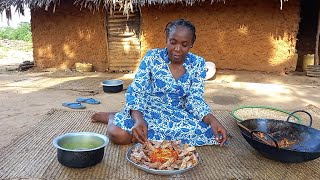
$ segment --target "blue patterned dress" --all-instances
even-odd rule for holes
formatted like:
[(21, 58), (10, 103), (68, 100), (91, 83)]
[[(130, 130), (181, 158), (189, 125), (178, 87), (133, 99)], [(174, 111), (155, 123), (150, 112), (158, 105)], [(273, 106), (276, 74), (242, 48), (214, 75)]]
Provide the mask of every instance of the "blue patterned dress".
[(170, 62), (168, 58), (168, 53), (167, 49), (151, 49), (142, 60), (138, 70), (133, 81), (126, 91), (126, 104), (123, 111), (117, 113), (114, 117), (114, 124), (132, 134), (132, 129), (134, 122), (130, 115), (130, 109), (142, 112), (144, 118), (147, 123), (148, 129), (148, 139), (153, 140), (182, 140), (182, 143), (187, 143), (196, 146), (218, 144), (215, 140), (213, 132), (210, 126), (201, 120), (204, 116), (211, 112), (211, 110), (204, 100), (204, 79), (206, 75), (205, 62), (203, 58), (189, 52), (183, 65), (187, 72), (178, 79), (173, 77), (169, 68)]

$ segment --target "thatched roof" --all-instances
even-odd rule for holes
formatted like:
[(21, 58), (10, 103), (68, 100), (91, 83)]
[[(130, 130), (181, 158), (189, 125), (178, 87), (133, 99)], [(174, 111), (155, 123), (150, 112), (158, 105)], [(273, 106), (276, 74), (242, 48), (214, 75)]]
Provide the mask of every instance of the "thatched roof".
[[(75, 5), (79, 5), (81, 9), (82, 8), (87, 8), (94, 11), (103, 8), (112, 11), (112, 8), (116, 6), (116, 5), (120, 5), (122, 10), (124, 11), (124, 14), (128, 14), (129, 10), (132, 10), (132, 6), (135, 4), (142, 6), (154, 4), (159, 4), (161, 5), (178, 3), (186, 5), (192, 5), (197, 2), (202, 2), (206, 0), (73, 0)], [(53, 5), (54, 12), (56, 7), (62, 0), (0, 0), (0, 13), (6, 11), (7, 18), (11, 19), (11, 11), (10, 7), (14, 7), (14, 9), (23, 15), (25, 7), (29, 7), (30, 9), (37, 8), (44, 8), (47, 10), (49, 6)], [(221, 2), (225, 3), (226, 0), (207, 0), (212, 2), (210, 3), (217, 2)], [(279, 0), (281, 4), (279, 9), (282, 9), (282, 3), (289, 0)]]

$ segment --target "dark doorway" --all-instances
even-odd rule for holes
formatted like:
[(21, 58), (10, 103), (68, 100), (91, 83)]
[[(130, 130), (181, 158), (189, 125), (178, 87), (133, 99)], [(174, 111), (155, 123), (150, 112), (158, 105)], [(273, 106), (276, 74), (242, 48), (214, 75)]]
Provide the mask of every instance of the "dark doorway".
[(296, 71), (302, 71), (302, 68), (303, 56), (307, 54), (314, 54), (315, 52), (316, 37), (318, 20), (318, 14), (320, 5), (320, 1), (318, 0), (301, 0), (300, 3), (300, 16), (301, 20), (299, 24), (299, 31), (297, 37), (298, 40), (296, 46), (297, 51), (298, 55), (298, 60), (297, 67)]

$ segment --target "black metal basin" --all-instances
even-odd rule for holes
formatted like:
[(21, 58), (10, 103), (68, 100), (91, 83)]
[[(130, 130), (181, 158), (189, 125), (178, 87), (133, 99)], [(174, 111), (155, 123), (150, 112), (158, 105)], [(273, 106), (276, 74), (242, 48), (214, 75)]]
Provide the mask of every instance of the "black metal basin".
[[(288, 118), (287, 121), (271, 119), (250, 119), (240, 122), (241, 125), (238, 124), (242, 135), (251, 146), (264, 156), (270, 159), (278, 161), (285, 163), (299, 163), (309, 161), (316, 159), (320, 157), (320, 130), (315, 129), (311, 127), (312, 123), (312, 117), (309, 113), (302, 110), (298, 110), (291, 113)], [(309, 126), (289, 122), (289, 118), (296, 112), (304, 112), (308, 114), (310, 118), (310, 122)], [(280, 142), (285, 138), (290, 142), (290, 141), (294, 143), (286, 147), (281, 147)], [(256, 133), (263, 134), (263, 137), (257, 138)], [(267, 140), (268, 143), (262, 142)]]
[(104, 92), (109, 93), (117, 93), (122, 91), (123, 89), (123, 82), (122, 80), (114, 79), (110, 79), (112, 80), (108, 80), (102, 81), (101, 86), (102, 84), (103, 90)]
[(104, 135), (91, 132), (77, 132), (73, 133), (68, 133), (57, 137), (53, 140), (53, 144), (57, 149), (57, 156), (59, 163), (65, 166), (69, 167), (78, 168), (82, 168), (92, 166), (97, 164), (103, 159), (105, 146), (109, 143), (109, 139)]

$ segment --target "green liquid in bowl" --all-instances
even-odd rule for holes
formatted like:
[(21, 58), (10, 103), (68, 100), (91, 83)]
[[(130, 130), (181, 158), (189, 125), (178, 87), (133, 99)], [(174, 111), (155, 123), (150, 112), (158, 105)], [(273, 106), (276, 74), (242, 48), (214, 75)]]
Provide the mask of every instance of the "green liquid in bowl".
[(98, 137), (92, 136), (78, 135), (80, 136), (72, 136), (66, 137), (62, 139), (58, 142), (58, 145), (65, 149), (72, 150), (79, 150), (94, 149), (99, 147), (103, 145), (104, 144), (104, 140)]

